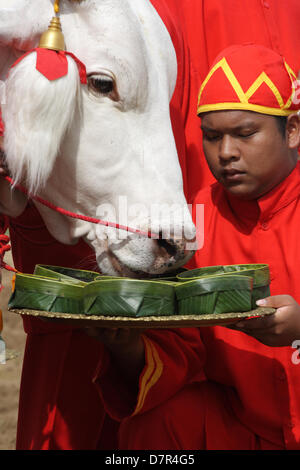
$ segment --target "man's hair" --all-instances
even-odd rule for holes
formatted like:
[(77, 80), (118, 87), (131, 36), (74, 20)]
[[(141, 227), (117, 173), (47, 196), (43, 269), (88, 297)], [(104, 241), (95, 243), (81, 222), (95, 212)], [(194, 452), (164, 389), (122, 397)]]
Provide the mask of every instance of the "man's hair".
[(274, 116), (274, 117), (276, 120), (278, 128), (283, 138), (285, 138), (286, 134), (287, 118), (287, 116)]

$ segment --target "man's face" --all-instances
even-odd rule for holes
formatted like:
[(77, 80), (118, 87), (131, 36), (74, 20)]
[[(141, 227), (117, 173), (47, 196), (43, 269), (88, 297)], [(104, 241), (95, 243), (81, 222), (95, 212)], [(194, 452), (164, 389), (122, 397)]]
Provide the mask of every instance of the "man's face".
[(289, 152), (288, 140), (281, 133), (275, 118), (271, 116), (248, 111), (223, 111), (209, 112), (202, 117), (203, 147), (207, 162), (213, 175), (225, 188), (229, 192), (243, 199), (255, 199), (266, 193), (282, 181), (292, 170), (297, 164), (293, 153)]

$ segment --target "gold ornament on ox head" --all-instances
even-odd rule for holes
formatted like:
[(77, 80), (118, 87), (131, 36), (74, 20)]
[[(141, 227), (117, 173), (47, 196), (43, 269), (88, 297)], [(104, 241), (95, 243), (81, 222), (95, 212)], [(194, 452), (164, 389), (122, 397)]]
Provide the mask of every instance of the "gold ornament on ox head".
[(61, 51), (65, 50), (65, 42), (63, 34), (59, 17), (53, 17), (48, 28), (48, 30), (43, 33), (40, 39), (39, 46), (41, 48), (49, 49), (57, 51)]
[[(54, 11), (57, 16), (53, 17), (48, 28), (48, 30), (43, 33), (40, 39), (39, 46), (40, 48), (49, 49), (57, 51), (65, 51), (65, 42), (63, 34), (60, 20), (59, 16), (60, 8), (60, 0), (55, 0), (54, 5)], [(81, 3), (82, 0), (69, 0), (73, 3)]]

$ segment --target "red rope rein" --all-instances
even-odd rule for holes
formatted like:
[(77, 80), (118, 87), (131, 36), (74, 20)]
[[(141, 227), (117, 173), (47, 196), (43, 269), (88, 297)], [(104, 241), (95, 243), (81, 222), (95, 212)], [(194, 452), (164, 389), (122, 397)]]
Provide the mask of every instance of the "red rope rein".
[[(147, 232), (132, 228), (119, 224), (102, 220), (100, 219), (82, 215), (64, 209), (38, 196), (30, 195), (30, 198), (44, 205), (53, 210), (69, 217), (78, 219), (95, 224), (99, 224), (110, 227), (141, 235), (147, 238), (159, 238), (158, 234), (155, 234), (150, 231)], [(21, 185), (18, 184), (14, 187), (28, 196), (28, 190)], [(15, 184), (13, 180), (8, 176), (3, 176), (11, 185)]]
[[(143, 231), (119, 224), (102, 220), (100, 219), (74, 213), (70, 211), (64, 209), (38, 196), (34, 195), (29, 195), (27, 189), (21, 185), (15, 183), (11, 177), (4, 175), (0, 175), (13, 186), (19, 190), (32, 199), (57, 212), (63, 215), (73, 218), (78, 219), (95, 224), (103, 225), (109, 227), (116, 228), (116, 229), (138, 234), (147, 238), (153, 238), (157, 239), (160, 238), (159, 235), (155, 234), (150, 231), (147, 232)], [(2, 267), (8, 270), (12, 271), (17, 272), (15, 269), (7, 265), (3, 260), (5, 252), (10, 250), (9, 239), (8, 235), (4, 235), (8, 227), (8, 220), (5, 216), (6, 222), (5, 221), (6, 226), (2, 230), (0, 227), (0, 268)]]

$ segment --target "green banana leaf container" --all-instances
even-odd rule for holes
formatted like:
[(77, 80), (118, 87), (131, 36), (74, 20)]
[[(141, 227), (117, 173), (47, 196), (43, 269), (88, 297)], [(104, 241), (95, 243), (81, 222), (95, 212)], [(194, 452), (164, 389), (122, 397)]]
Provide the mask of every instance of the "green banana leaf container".
[(175, 290), (172, 282), (142, 281), (144, 280), (117, 278), (119, 279), (111, 279), (96, 281), (91, 283), (85, 287), (84, 298), (84, 312), (89, 315), (120, 316), (133, 317), (162, 316), (173, 316), (176, 309), (175, 300)]
[[(169, 282), (146, 281), (122, 278), (112, 278), (106, 279), (102, 277), (98, 280), (87, 282), (77, 279), (83, 279), (86, 273), (76, 273), (76, 282), (70, 280), (65, 270), (62, 274), (59, 270), (54, 269), (55, 274), (51, 273), (49, 277), (38, 275), (16, 274), (15, 287), (9, 302), (9, 308), (14, 309), (18, 308), (60, 313), (65, 313), (81, 315), (114, 316), (122, 316), (135, 317), (159, 315), (164, 316), (174, 315), (175, 307), (175, 294), (173, 283)], [(49, 275), (46, 271), (51, 270), (50, 266), (37, 269), (37, 272)], [(97, 279), (100, 273), (95, 273)]]
[(247, 276), (234, 275), (228, 276), (217, 275), (208, 277), (198, 278), (175, 285), (175, 291), (178, 304), (178, 313), (181, 315), (190, 315), (213, 314), (242, 312), (251, 310), (252, 302), (252, 289), (253, 281), (251, 277)]
[(74, 283), (65, 278), (59, 279), (34, 275), (17, 273), (15, 279), (15, 286), (7, 307), (15, 309), (18, 308), (36, 310), (40, 310), (49, 312), (82, 314), (82, 297), (84, 288), (86, 284)]
[(94, 281), (98, 276), (99, 278), (99, 273), (91, 271), (75, 269), (56, 266), (46, 265), (39, 265), (41, 264), (35, 266), (34, 275), (60, 280), (64, 280), (76, 284), (84, 285), (87, 283)]
[(266, 264), (236, 264), (238, 265), (211, 266), (190, 270), (177, 274), (177, 279), (181, 282), (186, 282), (204, 277), (206, 278), (212, 276), (226, 276), (239, 275), (249, 276), (253, 279), (252, 300), (252, 308), (256, 308), (256, 300), (270, 296), (270, 277), (269, 266)]

